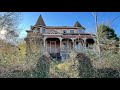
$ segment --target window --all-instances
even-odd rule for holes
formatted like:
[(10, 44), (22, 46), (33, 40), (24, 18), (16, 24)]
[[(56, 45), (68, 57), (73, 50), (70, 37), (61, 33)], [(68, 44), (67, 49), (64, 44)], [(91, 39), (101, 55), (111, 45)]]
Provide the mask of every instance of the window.
[(33, 30), (34, 33), (37, 33), (39, 31), (37, 30)]
[(74, 33), (74, 30), (70, 30), (70, 33)]
[(78, 33), (82, 33), (82, 30), (78, 30)]
[(42, 32), (43, 33), (45, 33), (45, 29), (43, 27)]
[(63, 30), (63, 33), (67, 33), (66, 30)]

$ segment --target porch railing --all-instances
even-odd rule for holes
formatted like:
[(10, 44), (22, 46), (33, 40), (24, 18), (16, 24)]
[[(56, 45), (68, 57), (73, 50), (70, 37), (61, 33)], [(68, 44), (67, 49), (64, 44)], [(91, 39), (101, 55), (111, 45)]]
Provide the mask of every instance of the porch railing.
[(97, 50), (93, 47), (78, 48), (71, 49), (69, 48), (53, 48), (47, 47), (47, 52), (52, 53), (69, 53), (73, 51), (78, 52), (90, 50), (91, 51), (95, 51)]
[(60, 53), (60, 48), (53, 48), (47, 47), (47, 51), (50, 53)]

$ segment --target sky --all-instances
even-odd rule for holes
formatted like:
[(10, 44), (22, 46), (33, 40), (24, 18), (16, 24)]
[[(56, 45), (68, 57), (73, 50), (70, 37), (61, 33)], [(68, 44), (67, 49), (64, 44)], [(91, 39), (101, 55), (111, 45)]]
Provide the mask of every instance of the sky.
[[(79, 23), (86, 28), (85, 32), (88, 33), (95, 33), (95, 22), (94, 18), (92, 14), (92, 12), (22, 12), (21, 15), (22, 20), (20, 26), (19, 26), (21, 29), (20, 38), (25, 38), (27, 34), (26, 31), (26, 30), (30, 30), (30, 26), (35, 24), (37, 20), (40, 15), (41, 14), (46, 25), (49, 26), (74, 26), (75, 22), (77, 21), (81, 22)], [(107, 24), (111, 22), (114, 18), (119, 17), (109, 26), (114, 29), (116, 34), (119, 36), (120, 36), (120, 17), (117, 16), (120, 16), (120, 12), (97, 12), (98, 16), (98, 24), (102, 24), (103, 23)]]

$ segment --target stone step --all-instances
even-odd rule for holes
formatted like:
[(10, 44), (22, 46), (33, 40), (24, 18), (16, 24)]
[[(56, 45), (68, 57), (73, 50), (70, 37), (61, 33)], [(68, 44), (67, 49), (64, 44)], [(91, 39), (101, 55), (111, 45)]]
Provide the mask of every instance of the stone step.
[(53, 58), (57, 58), (55, 59), (61, 60), (61, 55), (58, 53), (53, 53), (49, 55)]

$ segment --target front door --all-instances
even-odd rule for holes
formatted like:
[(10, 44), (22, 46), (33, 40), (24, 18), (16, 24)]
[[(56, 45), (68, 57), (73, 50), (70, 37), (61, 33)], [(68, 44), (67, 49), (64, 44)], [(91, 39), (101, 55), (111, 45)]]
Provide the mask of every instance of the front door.
[(50, 53), (56, 53), (56, 41), (50, 41)]

